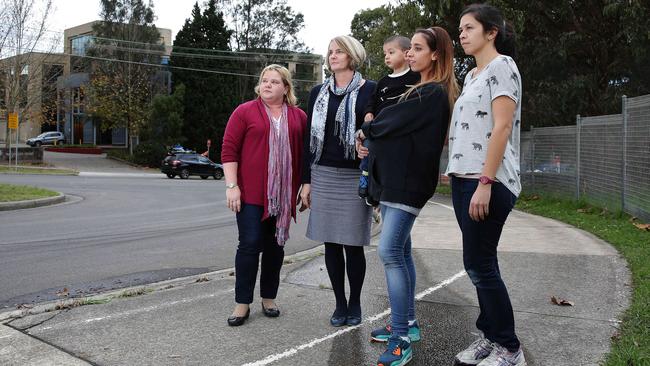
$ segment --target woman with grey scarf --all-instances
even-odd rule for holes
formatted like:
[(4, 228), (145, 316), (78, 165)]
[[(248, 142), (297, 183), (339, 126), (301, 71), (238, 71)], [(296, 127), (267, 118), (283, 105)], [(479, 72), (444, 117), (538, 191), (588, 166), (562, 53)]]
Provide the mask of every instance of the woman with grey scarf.
[[(325, 244), (325, 262), (336, 300), (336, 307), (330, 319), (331, 326), (356, 325), (361, 322), (361, 311), (360, 296), (365, 276), (366, 262), (363, 247), (369, 245), (372, 211), (358, 196), (358, 161), (355, 151), (355, 133), (363, 122), (363, 112), (376, 86), (375, 82), (363, 79), (357, 70), (365, 61), (366, 53), (359, 41), (349, 36), (338, 36), (331, 41), (328, 48), (327, 65), (332, 75), (311, 91), (308, 108), (307, 126), (304, 142), (304, 152), (301, 197), (302, 209), (311, 208), (306, 237)], [(344, 281), (347, 272), (350, 290), (349, 301), (346, 297)]]

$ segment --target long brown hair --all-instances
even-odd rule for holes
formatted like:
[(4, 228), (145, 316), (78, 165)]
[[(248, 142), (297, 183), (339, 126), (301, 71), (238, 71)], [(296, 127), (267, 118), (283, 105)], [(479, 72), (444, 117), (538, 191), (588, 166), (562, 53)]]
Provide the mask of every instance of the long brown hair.
[(439, 83), (444, 87), (448, 95), (450, 110), (453, 110), (453, 106), (459, 94), (459, 87), (454, 72), (454, 51), (452, 41), (448, 33), (442, 27), (435, 27), (416, 29), (415, 34), (420, 34), (425, 38), (430, 49), (437, 54), (437, 59), (433, 63), (433, 77), (429, 80), (422, 80), (416, 85), (409, 89), (403, 98), (406, 98), (414, 90), (428, 83)]

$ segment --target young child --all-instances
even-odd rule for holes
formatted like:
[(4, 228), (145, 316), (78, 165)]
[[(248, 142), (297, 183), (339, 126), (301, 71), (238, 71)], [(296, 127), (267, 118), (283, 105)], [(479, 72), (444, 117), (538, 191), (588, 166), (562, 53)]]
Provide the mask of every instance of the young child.
[[(406, 58), (407, 53), (410, 48), (410, 39), (403, 36), (395, 35), (386, 39), (383, 45), (384, 59), (385, 64), (394, 72), (380, 79), (372, 96), (365, 110), (365, 121), (371, 121), (386, 107), (395, 104), (409, 88), (418, 83), (420, 79), (420, 75), (410, 70)], [(359, 183), (359, 197), (365, 200), (369, 206), (377, 206), (379, 202), (373, 202), (368, 195), (368, 158), (364, 157), (360, 165), (360, 168), (362, 172)]]

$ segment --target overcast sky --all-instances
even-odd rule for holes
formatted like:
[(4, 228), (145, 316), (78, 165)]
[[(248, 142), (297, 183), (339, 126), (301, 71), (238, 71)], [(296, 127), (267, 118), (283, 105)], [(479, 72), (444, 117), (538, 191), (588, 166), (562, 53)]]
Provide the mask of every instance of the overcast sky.
[[(390, 0), (327, 0), (323, 1), (305, 0), (288, 0), (288, 4), (296, 11), (303, 13), (305, 20), (305, 27), (300, 34), (301, 38), (314, 53), (325, 54), (330, 39), (338, 35), (350, 34), (350, 24), (353, 17), (359, 10), (377, 7), (390, 2)], [(54, 9), (49, 19), (48, 29), (59, 32), (71, 27), (99, 19), (100, 0), (53, 0)], [(180, 29), (186, 18), (190, 18), (192, 8), (196, 0), (153, 0), (155, 13), (157, 17), (156, 26), (171, 29), (173, 38)], [(205, 1), (200, 0), (199, 4)]]

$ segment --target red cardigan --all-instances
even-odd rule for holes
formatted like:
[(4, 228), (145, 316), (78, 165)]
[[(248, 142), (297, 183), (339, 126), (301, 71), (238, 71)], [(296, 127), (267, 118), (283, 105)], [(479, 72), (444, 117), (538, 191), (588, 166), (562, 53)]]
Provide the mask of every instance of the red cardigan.
[[(238, 173), (237, 182), (241, 191), (241, 202), (249, 204), (260, 205), (264, 207), (263, 221), (268, 217), (268, 203), (267, 190), (270, 122), (261, 98), (256, 99), (239, 105), (230, 116), (225, 130), (222, 147), (221, 158), (222, 163), (238, 162)], [(301, 180), (303, 137), (306, 126), (307, 115), (301, 109), (289, 106), (287, 113), (292, 159), (292, 217), (296, 218), (296, 199)]]

